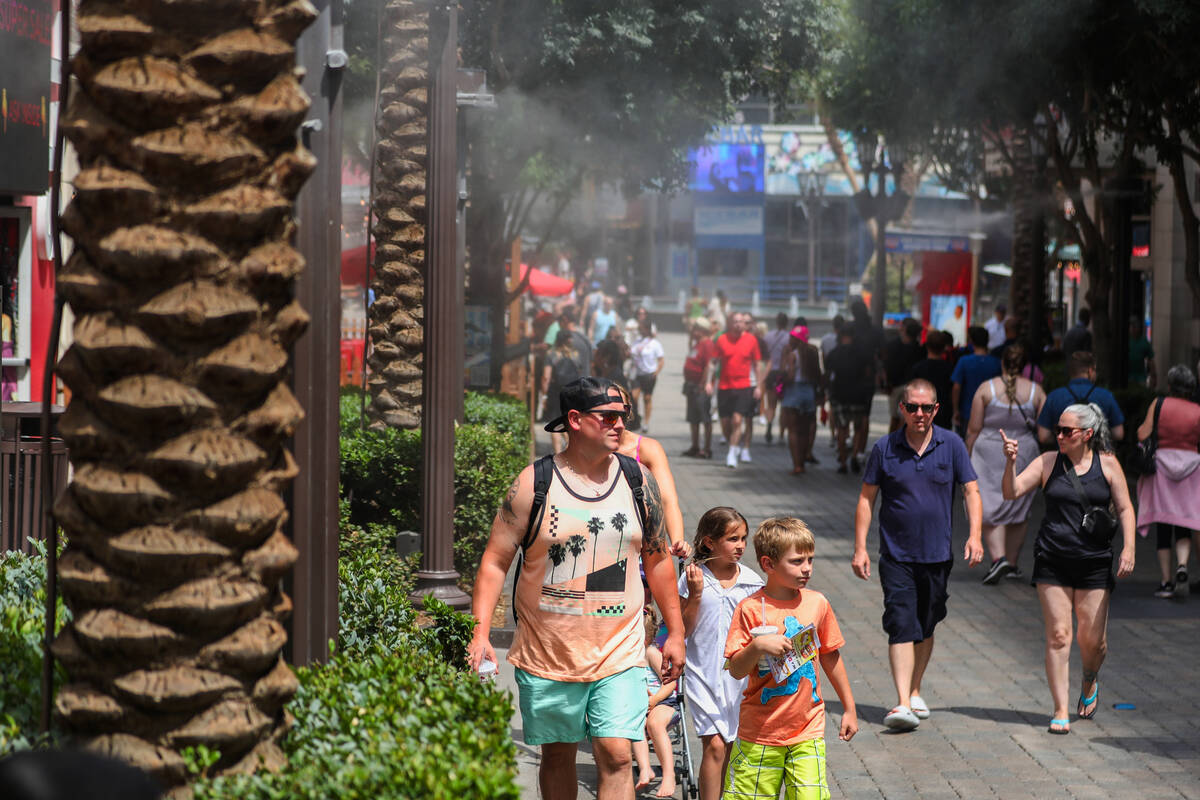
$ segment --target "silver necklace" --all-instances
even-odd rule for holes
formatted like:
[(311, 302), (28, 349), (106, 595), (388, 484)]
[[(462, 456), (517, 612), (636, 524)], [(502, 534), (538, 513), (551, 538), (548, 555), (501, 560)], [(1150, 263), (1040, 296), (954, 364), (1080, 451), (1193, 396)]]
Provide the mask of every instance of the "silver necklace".
[(597, 484), (588, 477), (574, 468), (565, 457), (560, 452), (554, 461), (564, 468), (574, 476), (577, 483), (582, 484), (584, 488), (591, 491), (594, 496), (598, 497), (603, 493), (607, 480), (603, 483)]

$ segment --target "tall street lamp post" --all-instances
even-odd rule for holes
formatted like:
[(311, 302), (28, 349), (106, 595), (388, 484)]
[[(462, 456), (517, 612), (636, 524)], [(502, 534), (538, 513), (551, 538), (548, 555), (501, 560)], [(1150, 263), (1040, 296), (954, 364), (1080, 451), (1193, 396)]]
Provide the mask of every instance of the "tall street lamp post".
[(807, 303), (812, 304), (817, 303), (817, 248), (816, 229), (817, 217), (822, 206), (825, 180), (825, 173), (816, 168), (802, 174), (802, 191), (804, 198), (803, 204), (808, 228), (807, 236), (808, 246), (808, 284)]
[[(882, 326), (886, 303), (887, 284), (886, 277), (886, 224), (901, 218), (909, 202), (909, 195), (900, 188), (900, 180), (904, 172), (905, 149), (898, 143), (886, 144), (873, 134), (863, 133), (856, 137), (856, 146), (863, 178), (863, 187), (854, 197), (860, 217), (875, 221), (875, 275), (871, 306), (872, 320), (878, 326)], [(895, 187), (891, 196), (887, 191), (887, 174), (894, 175)], [(871, 193), (871, 174), (876, 174), (876, 191)]]

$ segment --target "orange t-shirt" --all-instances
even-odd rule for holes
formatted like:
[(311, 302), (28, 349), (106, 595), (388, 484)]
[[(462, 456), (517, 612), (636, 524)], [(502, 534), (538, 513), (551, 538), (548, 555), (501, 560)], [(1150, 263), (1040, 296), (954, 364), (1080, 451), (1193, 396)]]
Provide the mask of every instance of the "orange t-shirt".
[[(784, 684), (777, 683), (769, 672), (762, 673), (757, 667), (751, 670), (740, 708), (738, 736), (742, 740), (765, 745), (786, 745), (823, 737), (825, 720), (824, 704), (820, 691), (818, 659), (814, 658), (792, 673)], [(745, 648), (753, 638), (749, 631), (761, 625), (774, 625), (784, 635), (793, 635), (809, 624), (814, 626), (820, 642), (819, 652), (823, 654), (838, 650), (845, 643), (829, 601), (820, 592), (803, 588), (795, 600), (785, 603), (771, 599), (761, 589), (743, 600), (735, 611), (725, 647), (725, 657), (730, 658)]]

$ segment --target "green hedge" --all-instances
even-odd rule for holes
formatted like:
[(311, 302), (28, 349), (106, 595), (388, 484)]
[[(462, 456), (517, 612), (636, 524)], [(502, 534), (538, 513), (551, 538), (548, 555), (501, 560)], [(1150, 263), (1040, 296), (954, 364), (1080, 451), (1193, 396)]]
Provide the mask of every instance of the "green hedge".
[[(32, 556), (13, 551), (0, 555), (0, 676), (4, 676), (0, 683), (0, 757), (16, 750), (27, 749), (46, 742), (39, 732), (45, 600), (46, 563), (44, 546), (37, 542), (37, 553)], [(61, 629), (70, 616), (60, 597), (57, 604), (57, 628)], [(56, 664), (54, 678), (55, 688), (61, 685), (66, 675), (62, 667)]]
[[(454, 503), (454, 563), (465, 584), (472, 580), (488, 538), (493, 517), (509, 485), (529, 460), (529, 426), (525, 405), (511, 397), (467, 393), (465, 408), (465, 423), (456, 429)], [(420, 531), (422, 446), (420, 432), (391, 429), (372, 431), (360, 427), (361, 394), (353, 388), (342, 393), (342, 433), (340, 443), (341, 493), (348, 506), (347, 521), (350, 527), (358, 528), (384, 543), (403, 530)]]
[(283, 773), (198, 780), (194, 785), (196, 800), (383, 800), (387, 798), (517, 798), (515, 752), (508, 725), (512, 710), (510, 696), (481, 683), (476, 676), (458, 671), (427, 651), (410, 651), (400, 655), (377, 647), (365, 653), (338, 655), (326, 666), (297, 670), (301, 688), (290, 706), (296, 722), (285, 743), (290, 765)]

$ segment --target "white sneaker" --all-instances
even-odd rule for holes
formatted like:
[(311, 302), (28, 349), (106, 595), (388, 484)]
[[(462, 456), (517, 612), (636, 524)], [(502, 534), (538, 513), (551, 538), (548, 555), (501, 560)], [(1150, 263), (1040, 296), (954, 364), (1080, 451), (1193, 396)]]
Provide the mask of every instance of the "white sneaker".
[(746, 463), (751, 463), (752, 461), (749, 449), (748, 448), (740, 448), (740, 458), (741, 462)]
[(767, 423), (766, 417), (760, 414), (756, 418), (756, 423), (760, 425), (766, 425)]
[(730, 468), (736, 468), (738, 460), (738, 452), (739, 448), (735, 447), (730, 447), (726, 459), (726, 466)]

